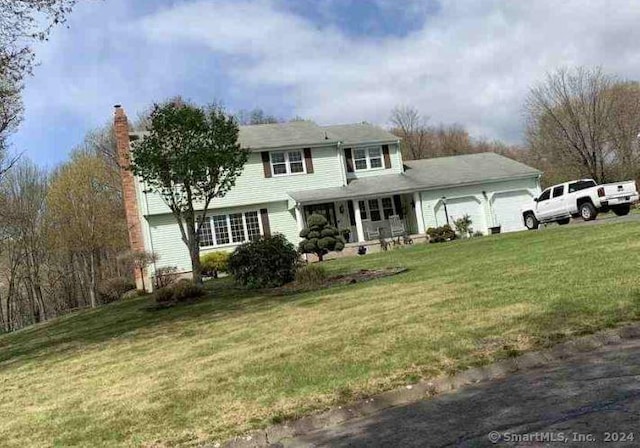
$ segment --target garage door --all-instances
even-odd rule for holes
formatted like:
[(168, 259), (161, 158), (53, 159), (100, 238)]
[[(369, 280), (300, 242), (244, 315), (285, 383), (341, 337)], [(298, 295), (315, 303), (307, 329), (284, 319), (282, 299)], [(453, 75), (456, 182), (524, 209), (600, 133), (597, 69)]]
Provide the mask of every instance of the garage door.
[(521, 208), (531, 200), (531, 196), (527, 190), (516, 191), (500, 193), (495, 194), (492, 201), (492, 210), (497, 224), (501, 225), (501, 232), (507, 232), (525, 230), (521, 214)]
[[(449, 221), (453, 228), (453, 222), (456, 220), (461, 218), (465, 215), (469, 215), (472, 221), (471, 227), (475, 231), (480, 231), (486, 234), (486, 223), (482, 207), (478, 199), (474, 197), (462, 197), (464, 198), (447, 199), (446, 204), (446, 211), (449, 217)], [(435, 210), (436, 214), (437, 224), (440, 226), (446, 224), (445, 207), (441, 201)]]

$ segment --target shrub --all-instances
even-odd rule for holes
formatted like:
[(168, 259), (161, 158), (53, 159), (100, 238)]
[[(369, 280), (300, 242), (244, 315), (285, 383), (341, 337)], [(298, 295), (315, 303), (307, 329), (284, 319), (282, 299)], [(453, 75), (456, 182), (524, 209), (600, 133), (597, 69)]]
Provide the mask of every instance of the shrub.
[(183, 279), (168, 287), (165, 287), (154, 292), (154, 298), (157, 304), (164, 306), (170, 306), (178, 303), (187, 302), (192, 299), (200, 297), (205, 294), (203, 287), (195, 284), (190, 280)]
[(322, 285), (327, 278), (327, 274), (326, 270), (323, 266), (316, 264), (310, 264), (299, 269), (296, 273), (295, 279), (297, 283), (301, 285), (306, 286), (314, 287)]
[(463, 238), (467, 237), (471, 235), (473, 231), (472, 226), (471, 228), (472, 222), (470, 216), (465, 214), (464, 216), (454, 221), (454, 226), (456, 230)]
[(99, 295), (101, 303), (109, 303), (117, 301), (121, 299), (123, 295), (129, 291), (137, 289), (135, 283), (128, 278), (124, 277), (116, 277), (103, 281), (99, 288)]
[(321, 262), (324, 255), (332, 251), (342, 251), (345, 245), (345, 241), (338, 229), (328, 224), (328, 221), (323, 216), (316, 214), (312, 214), (309, 218), (307, 224), (308, 226), (300, 232), (300, 237), (304, 239), (299, 244), (300, 253), (315, 254)]
[(280, 286), (293, 280), (299, 263), (299, 255), (294, 246), (281, 235), (275, 235), (270, 237), (262, 238), (255, 241), (245, 243), (234, 250), (228, 261), (228, 272), (232, 274), (238, 283), (251, 288), (263, 288)]
[(427, 234), (429, 238), (429, 243), (435, 243), (448, 241), (456, 239), (456, 235), (452, 228), (448, 224), (440, 227), (427, 229)]
[(202, 272), (204, 275), (212, 277), (217, 278), (219, 272), (226, 272), (228, 268), (228, 260), (230, 255), (229, 252), (219, 251), (215, 251), (204, 254), (201, 258)]
[(155, 288), (160, 289), (164, 288), (173, 284), (177, 281), (178, 277), (178, 268), (174, 266), (166, 266), (157, 269), (155, 275)]
[(480, 237), (484, 236), (484, 233), (480, 231), (475, 231), (472, 235), (472, 237)]
[(184, 279), (179, 281), (174, 285), (170, 288), (173, 292), (173, 300), (178, 303), (183, 302), (189, 301), (191, 299), (197, 298), (203, 296), (205, 293), (203, 287), (199, 285), (194, 284), (191, 280)]

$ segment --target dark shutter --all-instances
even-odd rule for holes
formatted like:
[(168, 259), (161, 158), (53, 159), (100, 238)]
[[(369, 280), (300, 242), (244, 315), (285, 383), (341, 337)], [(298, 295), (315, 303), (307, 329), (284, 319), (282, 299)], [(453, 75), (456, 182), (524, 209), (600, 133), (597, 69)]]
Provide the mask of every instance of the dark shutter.
[(351, 148), (345, 148), (344, 151), (346, 160), (347, 172), (351, 173), (354, 172), (354, 164), (353, 159), (352, 152)]
[(400, 195), (394, 195), (393, 198), (395, 208), (398, 215), (400, 219), (403, 219), (403, 214), (402, 203)]
[(261, 154), (263, 165), (264, 174), (265, 178), (269, 178), (272, 177), (270, 159), (269, 152), (266, 151), (261, 153)]
[(388, 145), (384, 145), (382, 146), (382, 150), (384, 161), (384, 165), (385, 169), (390, 169), (391, 167), (391, 163), (389, 151), (389, 147)]
[(311, 148), (304, 148), (304, 154), (306, 169), (307, 174), (310, 174), (314, 172), (312, 156), (311, 152)]
[(271, 232), (269, 220), (268, 211), (267, 209), (260, 209), (260, 215), (262, 224), (263, 234), (264, 237), (269, 237), (271, 236)]
[(349, 200), (350, 201), (347, 201), (348, 206), (348, 210), (350, 222), (351, 227), (356, 225), (355, 213), (353, 205), (353, 201)]

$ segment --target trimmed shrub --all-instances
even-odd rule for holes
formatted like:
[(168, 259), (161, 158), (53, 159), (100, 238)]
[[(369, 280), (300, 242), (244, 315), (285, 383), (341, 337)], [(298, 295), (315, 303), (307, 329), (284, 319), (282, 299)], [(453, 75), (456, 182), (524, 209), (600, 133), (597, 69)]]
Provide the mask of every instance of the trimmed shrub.
[(164, 289), (159, 289), (154, 292), (153, 296), (156, 302), (160, 305), (169, 305), (174, 303), (174, 296), (172, 288), (162, 288)]
[(228, 261), (228, 272), (234, 276), (237, 282), (250, 288), (262, 288), (277, 287), (294, 280), (299, 263), (299, 255), (294, 246), (284, 236), (277, 234), (272, 236), (245, 243), (234, 250)]
[(126, 292), (137, 289), (134, 282), (128, 278), (124, 277), (115, 277), (103, 281), (98, 290), (101, 303), (111, 303), (120, 300)]
[(434, 243), (443, 242), (453, 240), (456, 238), (456, 233), (449, 225), (445, 225), (440, 227), (427, 229), (427, 234), (429, 238), (429, 242)]
[(205, 293), (203, 287), (199, 285), (194, 284), (191, 280), (182, 279), (170, 288), (173, 292), (173, 298), (175, 302), (179, 303), (188, 301), (195, 298), (202, 297)]
[(228, 261), (230, 254), (229, 252), (221, 251), (215, 251), (213, 252), (209, 252), (205, 254), (201, 257), (202, 271), (203, 275), (212, 277), (217, 278), (219, 272), (227, 272), (228, 268)]
[(318, 264), (310, 264), (299, 269), (296, 273), (295, 279), (297, 283), (303, 286), (316, 287), (322, 285), (326, 280), (328, 276), (325, 268)]
[(173, 284), (177, 281), (178, 277), (178, 268), (174, 266), (165, 266), (157, 269), (154, 277), (155, 281), (155, 289), (161, 289), (167, 287)]
[(299, 249), (300, 253), (315, 254), (321, 262), (324, 255), (332, 251), (342, 251), (345, 245), (345, 241), (339, 230), (333, 226), (329, 225), (327, 220), (323, 216), (316, 214), (312, 214), (309, 218), (307, 222), (308, 227), (304, 229), (300, 232), (300, 237), (304, 239), (299, 243)]

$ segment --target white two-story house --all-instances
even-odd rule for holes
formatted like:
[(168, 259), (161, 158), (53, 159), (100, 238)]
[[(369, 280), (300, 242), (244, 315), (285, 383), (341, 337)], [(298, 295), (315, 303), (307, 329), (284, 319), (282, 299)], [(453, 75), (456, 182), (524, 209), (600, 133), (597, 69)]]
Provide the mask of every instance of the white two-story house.
[[(212, 201), (208, 222), (203, 227), (201, 238), (202, 251), (231, 250), (246, 241), (279, 232), (296, 245), (299, 241), (299, 233), (312, 213), (323, 214), (337, 229), (350, 229), (350, 243), (345, 252), (353, 252), (361, 245), (376, 246), (380, 237), (390, 237), (403, 230), (419, 241), (427, 228), (441, 226), (465, 215), (471, 216), (473, 230), (488, 233), (517, 231), (524, 229), (520, 207), (539, 193), (539, 171), (500, 155), (487, 153), (402, 162), (398, 137), (382, 129), (368, 124), (321, 126), (309, 122), (240, 126), (239, 140), (242, 146), (250, 150), (249, 158), (233, 189), (225, 197)], [(191, 270), (188, 250), (181, 240), (179, 229), (170, 211), (158, 194), (150, 193), (129, 171), (123, 170), (123, 187), (132, 248), (156, 253), (160, 257), (155, 267), (176, 265), (182, 273)], [(145, 136), (130, 133), (123, 109), (116, 107), (115, 125), (121, 162), (127, 164), (131, 141)]]

